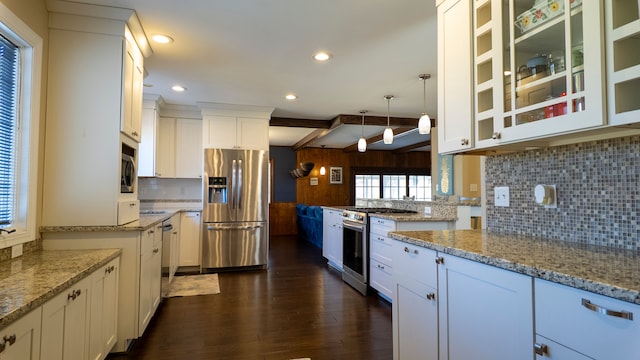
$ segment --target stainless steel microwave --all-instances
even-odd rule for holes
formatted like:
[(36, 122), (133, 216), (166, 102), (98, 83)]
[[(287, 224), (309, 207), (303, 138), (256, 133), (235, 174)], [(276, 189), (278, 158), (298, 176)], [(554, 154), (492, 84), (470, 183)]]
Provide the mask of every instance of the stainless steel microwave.
[(133, 193), (135, 184), (136, 178), (135, 160), (133, 156), (123, 153), (122, 155), (120, 180), (121, 182), (121, 193)]

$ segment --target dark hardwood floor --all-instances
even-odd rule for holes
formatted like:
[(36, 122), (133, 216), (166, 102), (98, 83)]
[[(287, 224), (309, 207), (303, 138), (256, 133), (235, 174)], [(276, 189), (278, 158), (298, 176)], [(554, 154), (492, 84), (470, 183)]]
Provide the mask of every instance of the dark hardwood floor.
[(338, 272), (328, 267), (319, 250), (308, 243), (299, 241), (294, 237), (272, 237), (270, 245), (270, 269), (239, 272), (223, 272), (219, 274), (221, 294), (164, 299), (143, 337), (136, 342), (128, 354), (111, 355), (109, 359), (180, 359), (197, 360), (201, 359), (232, 360), (284, 360), (300, 358), (322, 359), (371, 359), (392, 360), (391, 305), (376, 295), (363, 296), (343, 282)]

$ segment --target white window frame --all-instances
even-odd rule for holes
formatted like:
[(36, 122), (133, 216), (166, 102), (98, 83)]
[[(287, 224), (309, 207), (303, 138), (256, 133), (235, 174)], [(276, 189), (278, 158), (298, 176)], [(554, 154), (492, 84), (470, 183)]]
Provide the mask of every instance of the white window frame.
[(16, 133), (16, 154), (15, 209), (14, 213), (15, 221), (9, 228), (17, 230), (10, 234), (2, 232), (0, 236), (0, 249), (36, 240), (37, 193), (38, 167), (38, 142), (39, 138), (41, 89), (43, 49), (43, 42), (41, 38), (5, 6), (0, 2), (0, 33), (19, 47), (20, 56), (18, 84), (17, 119), (19, 126)]

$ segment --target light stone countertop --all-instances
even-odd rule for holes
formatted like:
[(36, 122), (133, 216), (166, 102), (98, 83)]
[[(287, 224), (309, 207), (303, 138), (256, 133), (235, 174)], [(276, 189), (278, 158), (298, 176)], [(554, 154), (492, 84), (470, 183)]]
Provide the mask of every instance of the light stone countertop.
[[(420, 213), (372, 213), (368, 216), (391, 220), (399, 222), (429, 222), (452, 221), (457, 221), (457, 217), (426, 217)], [(352, 208), (355, 206), (321, 206), (324, 208), (336, 210), (341, 210)]]
[(422, 214), (418, 213), (376, 213), (369, 216), (373, 217), (391, 220), (398, 222), (453, 222), (457, 221), (457, 217), (427, 217)]
[(50, 250), (38, 251), (21, 256), (17, 258), (0, 262), (0, 330), (70, 287), (120, 255), (121, 249), (102, 249), (100, 250)]
[(179, 209), (162, 209), (166, 213), (158, 214), (141, 214), (139, 219), (123, 225), (101, 226), (44, 226), (40, 227), (40, 232), (108, 232), (131, 231), (144, 231), (180, 212), (199, 211), (203, 210), (200, 208), (183, 208)]
[(389, 236), (394, 239), (441, 252), (527, 275), (633, 303), (640, 304), (640, 252), (571, 242), (490, 232), (478, 230), (444, 230), (442, 231), (409, 231), (391, 232)]

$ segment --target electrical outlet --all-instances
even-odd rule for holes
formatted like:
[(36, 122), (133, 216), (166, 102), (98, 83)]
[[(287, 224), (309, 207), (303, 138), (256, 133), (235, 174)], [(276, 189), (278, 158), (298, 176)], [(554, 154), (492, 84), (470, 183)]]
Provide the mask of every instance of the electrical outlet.
[(509, 207), (509, 187), (503, 186), (501, 187), (495, 187), (494, 190), (494, 194), (495, 206), (500, 207)]
[(475, 192), (479, 191), (477, 189), (478, 185), (476, 184), (470, 184), (470, 190), (471, 192)]

